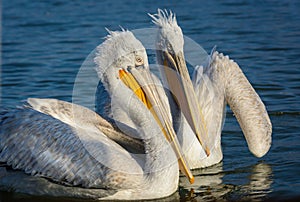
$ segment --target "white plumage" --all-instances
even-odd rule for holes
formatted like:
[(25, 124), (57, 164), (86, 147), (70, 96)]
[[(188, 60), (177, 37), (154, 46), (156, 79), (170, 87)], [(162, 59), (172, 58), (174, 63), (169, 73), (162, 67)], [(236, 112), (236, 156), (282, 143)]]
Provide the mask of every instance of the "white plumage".
[[(200, 66), (195, 68), (193, 80), (189, 77), (183, 54), (183, 35), (181, 29), (178, 25), (174, 13), (158, 9), (158, 13), (150, 16), (158, 28), (158, 32), (156, 45), (157, 49), (157, 60), (158, 64), (166, 66), (162, 72), (162, 76), (174, 95), (169, 97), (171, 105), (172, 114), (177, 114), (177, 116), (173, 116), (174, 127), (177, 131), (178, 136), (189, 163), (192, 169), (209, 166), (220, 162), (223, 158), (221, 146), (221, 132), (224, 120), (224, 116), (226, 103), (228, 103), (235, 115), (242, 129), (248, 144), (249, 149), (255, 156), (260, 157), (266, 154), (271, 145), (272, 126), (265, 107), (263, 103), (237, 64), (222, 54), (214, 51), (208, 59), (209, 61), (206, 67)], [(177, 74), (180, 80), (175, 81), (169, 78), (173, 74)], [(201, 133), (197, 139), (194, 134)], [(187, 113), (186, 106), (191, 110)], [(189, 106), (181, 103), (189, 103)], [(180, 107), (182, 114), (178, 111)]]
[[(127, 131), (134, 131), (135, 138), (126, 135), (113, 125), (105, 120), (95, 113), (84, 107), (66, 102), (52, 99), (28, 99), (28, 106), (7, 112), (1, 113), (0, 132), (0, 160), (16, 169), (20, 169), (31, 175), (48, 178), (58, 183), (67, 185), (101, 189), (103, 192), (93, 192), (93, 198), (110, 199), (147, 199), (164, 197), (170, 195), (176, 191), (178, 186), (179, 170), (176, 155), (170, 146), (157, 122), (149, 111), (131, 89), (125, 85), (120, 77), (120, 70), (127, 71), (130, 66), (133, 71), (137, 66), (147, 73), (148, 78), (152, 76), (149, 72), (146, 52), (141, 43), (128, 31), (111, 32), (104, 43), (97, 48), (97, 55), (95, 59), (97, 66), (96, 70), (100, 79), (114, 102), (115, 113), (121, 112), (131, 123), (123, 122), (123, 126), (129, 128)], [(56, 195), (57, 188), (53, 189), (42, 189), (42, 193), (36, 192), (40, 195)], [(124, 148), (131, 145), (145, 152), (135, 155)], [(164, 100), (164, 107), (168, 106), (167, 98), (162, 90), (156, 89), (160, 99)], [(60, 192), (60, 196), (73, 196), (72, 191), (62, 186), (62, 190), (66, 190), (65, 195)], [(170, 118), (170, 113), (165, 116), (157, 114), (161, 121)], [(18, 190), (18, 185), (12, 182), (9, 186)], [(83, 190), (82, 194), (78, 193), (78, 197), (85, 197), (87, 193)], [(156, 78), (151, 81), (159, 82)], [(146, 81), (140, 85), (147, 85)], [(161, 100), (156, 100), (159, 105)], [(136, 69), (135, 74), (140, 72)], [(118, 143), (125, 143), (123, 146)], [(24, 192), (29, 190), (24, 188)]]

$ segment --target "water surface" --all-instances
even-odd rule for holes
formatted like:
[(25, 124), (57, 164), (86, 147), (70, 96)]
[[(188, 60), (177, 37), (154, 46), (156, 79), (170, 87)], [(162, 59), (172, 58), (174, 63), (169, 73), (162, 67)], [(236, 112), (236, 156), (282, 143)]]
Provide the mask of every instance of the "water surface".
[[(211, 201), (218, 200), (230, 201), (275, 199), (282, 200), (296, 197), (300, 195), (300, 181), (299, 177), (300, 157), (299, 131), (300, 127), (300, 49), (299, 45), (300, 37), (300, 17), (297, 13), (300, 9), (300, 3), (292, 0), (282, 1), (217, 1), (209, 2), (189, 1), (181, 1), (153, 3), (143, 0), (135, 2), (131, 1), (40, 1), (21, 0), (15, 1), (2, 0), (2, 38), (1, 107), (14, 107), (21, 104), (27, 97), (54, 98), (68, 101), (72, 100), (73, 85), (80, 66), (91, 51), (102, 42), (106, 32), (104, 27), (114, 30), (119, 29), (119, 25), (131, 30), (136, 29), (153, 27), (146, 13), (155, 13), (157, 8), (166, 8), (171, 9), (177, 14), (178, 22), (185, 35), (193, 39), (209, 52), (212, 47), (217, 44), (217, 50), (226, 53), (238, 63), (265, 103), (273, 125), (273, 141), (271, 149), (267, 155), (259, 159), (254, 157), (249, 151), (238, 123), (230, 110), (227, 111), (225, 124), (222, 135), (222, 143), (224, 154), (223, 162), (210, 168), (195, 171), (196, 181), (195, 185), (188, 185), (185, 178), (181, 178), (180, 187), (176, 197), (184, 201), (197, 200)], [(0, 199), (21, 199), (18, 194), (1, 192)], [(32, 196), (31, 200), (42, 200)], [(152, 53), (149, 61), (154, 61)], [(49, 201), (54, 200), (46, 197)]]

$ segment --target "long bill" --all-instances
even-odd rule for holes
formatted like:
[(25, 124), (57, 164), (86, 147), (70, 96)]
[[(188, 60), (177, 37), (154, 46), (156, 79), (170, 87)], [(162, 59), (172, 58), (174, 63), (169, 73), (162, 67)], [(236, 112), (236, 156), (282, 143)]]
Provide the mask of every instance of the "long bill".
[(177, 156), (180, 170), (184, 173), (189, 180), (191, 184), (194, 183), (194, 177), (189, 168), (190, 168), (186, 160), (182, 151), (176, 135), (171, 123), (170, 117), (168, 115), (165, 109), (165, 107), (159, 95), (157, 88), (152, 79), (152, 77), (148, 69), (142, 68), (137, 69), (132, 67), (128, 72), (122, 69), (119, 70), (119, 75), (121, 79), (137, 96), (146, 106), (151, 112), (164, 134), (165, 138), (171, 143), (171, 145)]
[(164, 67), (164, 73), (170, 90), (175, 100), (179, 106), (187, 121), (196, 135), (207, 156), (209, 156), (211, 148), (209, 144), (208, 133), (205, 120), (200, 106), (193, 87), (188, 71), (185, 61), (184, 56), (182, 52), (175, 54), (171, 54), (167, 51), (161, 51)]

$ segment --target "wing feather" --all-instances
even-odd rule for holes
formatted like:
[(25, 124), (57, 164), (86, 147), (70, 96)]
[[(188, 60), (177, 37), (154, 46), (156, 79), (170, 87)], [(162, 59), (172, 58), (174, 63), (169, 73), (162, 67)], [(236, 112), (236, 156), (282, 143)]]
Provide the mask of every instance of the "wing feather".
[(80, 187), (73, 187), (65, 186), (60, 184), (54, 183), (46, 179), (28, 175), (21, 171), (17, 171), (0, 167), (0, 175), (1, 173), (0, 181), (0, 188), (1, 190), (10, 192), (12, 189), (15, 192), (33, 195), (36, 196), (49, 196), (54, 197), (52, 196), (58, 197), (69, 198), (96, 199), (109, 196), (114, 194), (117, 190), (97, 189), (88, 189)]
[(193, 82), (195, 92), (198, 99), (199, 105), (203, 112), (204, 120), (206, 121), (209, 139), (209, 144), (210, 148), (215, 148), (220, 142), (220, 137), (223, 124), (225, 116), (224, 117), (224, 112), (226, 104), (225, 99), (223, 83), (221, 82), (219, 74), (215, 66), (212, 66), (210, 62), (209, 62), (207, 67), (203, 68), (203, 66), (197, 66), (194, 71)]
[(138, 164), (127, 151), (100, 132), (95, 133), (93, 130), (88, 131), (68, 125), (50, 116), (41, 113), (29, 108), (24, 108), (9, 112), (1, 116), (0, 129), (0, 161), (4, 162), (16, 169), (25, 170), (26, 173), (49, 178), (55, 181), (76, 186), (101, 188), (110, 187), (110, 188), (135, 186), (139, 181), (142, 174), (141, 168)]
[[(71, 103), (55, 99), (45, 99), (29, 98), (27, 101), (30, 107), (40, 112), (51, 116), (67, 124), (77, 128), (79, 127), (85, 130), (91, 130), (97, 133), (100, 131), (104, 133), (108, 137), (119, 144), (123, 146), (127, 149), (135, 153), (144, 153), (144, 149), (143, 142), (139, 139), (133, 137), (122, 132), (114, 125), (104, 119), (96, 113), (85, 107)], [(136, 131), (136, 130), (132, 130), (129, 132)]]

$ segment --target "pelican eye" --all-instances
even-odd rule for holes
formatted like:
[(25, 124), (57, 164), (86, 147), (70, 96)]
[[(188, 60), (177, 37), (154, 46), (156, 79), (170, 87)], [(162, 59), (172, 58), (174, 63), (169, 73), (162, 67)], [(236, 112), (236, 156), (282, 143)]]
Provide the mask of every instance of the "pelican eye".
[(136, 56), (135, 59), (135, 64), (136, 66), (140, 66), (144, 64), (143, 58), (140, 56)]

